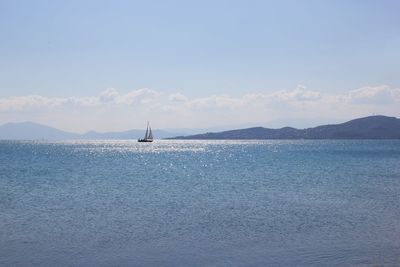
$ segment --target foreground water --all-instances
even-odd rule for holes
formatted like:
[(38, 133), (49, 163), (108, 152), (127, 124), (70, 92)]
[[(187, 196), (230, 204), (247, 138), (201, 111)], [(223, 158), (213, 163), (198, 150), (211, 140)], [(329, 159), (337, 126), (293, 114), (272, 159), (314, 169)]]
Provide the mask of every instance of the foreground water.
[(13, 266), (272, 266), (400, 266), (400, 141), (157, 141), (151, 144), (131, 141), (36, 142), (0, 141), (0, 265)]

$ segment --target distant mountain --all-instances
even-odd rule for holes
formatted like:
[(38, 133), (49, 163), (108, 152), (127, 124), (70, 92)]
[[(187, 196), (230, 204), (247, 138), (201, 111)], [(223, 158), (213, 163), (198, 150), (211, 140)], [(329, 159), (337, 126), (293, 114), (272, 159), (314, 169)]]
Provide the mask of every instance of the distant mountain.
[(79, 134), (77, 134), (60, 130), (51, 127), (36, 123), (28, 122), (24, 122), (22, 123), (8, 123), (0, 126), (0, 140), (8, 139), (13, 140), (37, 140), (44, 139), (49, 140), (74, 139), (78, 138)]
[[(63, 131), (55, 128), (40, 124), (31, 122), (24, 122), (22, 123), (9, 123), (0, 125), (0, 140), (49, 140), (94, 139), (133, 139), (142, 138), (145, 130), (131, 130), (119, 132), (103, 132), (103, 133), (92, 131), (82, 134)], [(171, 132), (157, 129), (152, 131), (156, 139), (171, 137), (184, 134), (181, 132)]]
[(260, 127), (255, 127), (251, 128), (209, 133), (175, 137), (174, 139), (400, 139), (400, 120), (394, 117), (380, 116), (370, 116), (353, 120), (340, 124), (325, 125), (312, 128), (303, 129), (299, 129), (288, 127), (277, 129), (272, 129)]
[[(203, 134), (199, 134), (184, 136), (186, 134), (190, 133), (190, 131), (175, 132), (163, 130), (154, 130), (153, 132), (156, 138), (181, 139), (400, 139), (400, 120), (394, 117), (378, 116), (372, 116), (353, 120), (340, 124), (325, 125), (312, 128), (303, 129), (299, 129), (288, 127), (277, 129), (273, 129), (258, 127), (218, 132), (210, 132)], [(9, 123), (0, 125), (0, 140), (49, 140), (94, 139), (133, 139), (142, 138), (144, 134), (144, 130), (132, 130), (117, 132), (98, 132), (92, 131), (82, 134), (74, 133), (60, 130), (55, 128), (40, 124), (31, 122), (25, 122), (21, 123)]]

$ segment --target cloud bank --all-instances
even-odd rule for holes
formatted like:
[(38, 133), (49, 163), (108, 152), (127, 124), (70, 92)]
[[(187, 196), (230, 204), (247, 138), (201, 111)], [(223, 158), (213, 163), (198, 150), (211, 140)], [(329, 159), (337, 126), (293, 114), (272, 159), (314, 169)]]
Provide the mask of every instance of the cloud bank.
[[(129, 121), (123, 117), (130, 117), (130, 123), (150, 119), (157, 122), (162, 127), (184, 127), (209, 126), (233, 124), (253, 124), (264, 125), (270, 121), (286, 118), (308, 119), (317, 118), (351, 118), (373, 114), (400, 115), (400, 89), (384, 85), (363, 87), (339, 94), (328, 94), (317, 91), (309, 90), (304, 86), (300, 85), (291, 90), (282, 90), (271, 92), (252, 92), (240, 96), (220, 95), (213, 95), (195, 98), (187, 96), (180, 92), (168, 94), (145, 88), (122, 93), (112, 87), (95, 96), (75, 97), (49, 97), (38, 95), (31, 95), (0, 98), (0, 104), (1, 120), (16, 117), (12, 114), (18, 113), (19, 117), (34, 112), (36, 120), (41, 120), (40, 116), (50, 118), (44, 114), (52, 113), (55, 121), (57, 114), (68, 120), (68, 112), (80, 113), (79, 117), (85, 117), (87, 121), (94, 121), (89, 118), (100, 114), (107, 114), (103, 116), (121, 125)], [(30, 116), (26, 116), (26, 120), (31, 120)], [(130, 113), (136, 115), (131, 118)], [(102, 122), (97, 118), (98, 123)]]

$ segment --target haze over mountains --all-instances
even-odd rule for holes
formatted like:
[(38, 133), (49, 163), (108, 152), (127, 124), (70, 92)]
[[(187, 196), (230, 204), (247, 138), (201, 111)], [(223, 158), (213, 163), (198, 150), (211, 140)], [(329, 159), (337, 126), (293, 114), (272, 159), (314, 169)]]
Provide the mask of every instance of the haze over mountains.
[(286, 127), (278, 129), (272, 129), (260, 127), (255, 127), (251, 128), (209, 133), (186, 136), (180, 136), (173, 139), (400, 139), (400, 120), (394, 117), (380, 116), (371, 116), (353, 120), (340, 124), (324, 125), (312, 128), (302, 129), (298, 129), (290, 127)]
[[(40, 124), (31, 122), (25, 122), (21, 123), (9, 123), (0, 125), (0, 139), (5, 140), (62, 140), (85, 139), (135, 139), (143, 137), (145, 129), (137, 130), (130, 130), (118, 132), (100, 132), (90, 131), (82, 134), (64, 131), (55, 128)], [(152, 131), (157, 138), (166, 138), (184, 134), (188, 134), (188, 132), (173, 132), (156, 129)]]
[[(182, 132), (161, 130), (153, 130), (156, 139), (203, 139), (400, 139), (400, 120), (394, 117), (380, 116), (371, 116), (353, 120), (339, 124), (324, 125), (305, 129), (298, 129), (290, 127), (286, 127), (278, 129), (273, 129), (261, 127), (257, 127), (217, 132), (209, 132), (202, 134), (186, 135), (191, 134), (195, 131), (188, 129)], [(55, 128), (40, 124), (31, 122), (25, 122), (21, 123), (9, 123), (0, 125), (0, 140), (66, 140), (89, 139), (133, 139), (142, 138), (144, 134), (144, 130), (130, 130), (118, 132), (105, 132), (103, 133), (92, 131), (82, 134), (64, 131)]]

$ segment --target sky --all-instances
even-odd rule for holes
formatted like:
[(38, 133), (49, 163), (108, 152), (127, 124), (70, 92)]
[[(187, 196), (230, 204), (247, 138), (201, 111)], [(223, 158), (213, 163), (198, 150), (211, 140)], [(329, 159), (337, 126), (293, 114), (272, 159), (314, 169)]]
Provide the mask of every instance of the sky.
[(217, 1), (88, 1), (40, 1), (0, 0), (0, 123), (30, 121), (41, 123), (69, 131), (84, 132), (89, 130), (114, 131), (145, 127), (148, 119), (155, 128), (220, 128), (256, 126), (274, 127), (293, 126), (303, 128), (319, 124), (340, 122), (359, 117), (378, 114), (400, 117), (400, 1), (339, 0), (267, 1)]

